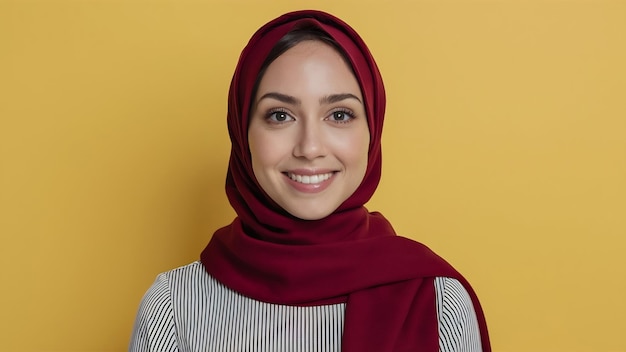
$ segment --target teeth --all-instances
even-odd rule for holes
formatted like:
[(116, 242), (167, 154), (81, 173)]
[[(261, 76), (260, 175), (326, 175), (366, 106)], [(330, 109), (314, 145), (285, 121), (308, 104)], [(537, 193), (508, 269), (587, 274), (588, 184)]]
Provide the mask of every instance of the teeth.
[(315, 175), (299, 175), (292, 173), (288, 173), (289, 178), (293, 180), (294, 181), (305, 184), (316, 184), (324, 181), (328, 179), (332, 176), (332, 173), (328, 173)]

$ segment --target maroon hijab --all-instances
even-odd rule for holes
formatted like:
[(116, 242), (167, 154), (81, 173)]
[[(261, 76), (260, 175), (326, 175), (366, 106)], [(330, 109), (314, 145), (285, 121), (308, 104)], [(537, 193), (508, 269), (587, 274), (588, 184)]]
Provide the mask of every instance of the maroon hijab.
[[(422, 244), (396, 235), (392, 227), (381, 214), (368, 212), (364, 205), (375, 191), (381, 176), (381, 138), (385, 106), (385, 92), (381, 76), (374, 60), (364, 42), (352, 28), (336, 17), (320, 11), (299, 11), (286, 14), (266, 24), (256, 32), (242, 52), (231, 83), (228, 108), (228, 125), (232, 146), (226, 185), (228, 198), (238, 216), (231, 224), (217, 231), (201, 256), (201, 261), (209, 274), (231, 289), (256, 300), (277, 304), (305, 306), (346, 302), (342, 351), (438, 351), (438, 328), (433, 279), (438, 276), (455, 277), (465, 286), (472, 298), (478, 317), (484, 351), (491, 351), (483, 312), (474, 292), (465, 279), (447, 263)], [(290, 31), (303, 27), (314, 27), (327, 33), (339, 46), (349, 61), (362, 90), (370, 133), (369, 159), (365, 177), (358, 189), (334, 212), (321, 220), (301, 220), (284, 211), (264, 193), (254, 177), (247, 137), (247, 130), (254, 86), (265, 59), (278, 40)]]

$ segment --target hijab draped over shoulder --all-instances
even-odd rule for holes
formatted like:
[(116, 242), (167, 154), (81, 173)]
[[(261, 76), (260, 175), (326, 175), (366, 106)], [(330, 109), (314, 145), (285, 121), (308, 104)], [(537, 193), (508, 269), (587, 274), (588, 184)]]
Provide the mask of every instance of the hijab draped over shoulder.
[[(381, 176), (381, 139), (386, 99), (381, 75), (369, 50), (358, 34), (340, 19), (321, 11), (299, 11), (286, 14), (266, 24), (256, 32), (242, 52), (230, 86), (227, 119), (232, 146), (226, 182), (226, 194), (237, 215), (231, 224), (216, 231), (210, 242), (201, 255), (201, 260), (207, 272), (230, 289), (256, 300), (276, 304), (306, 306), (346, 302), (342, 351), (438, 351), (438, 324), (435, 300), (434, 277), (449, 277), (457, 279), (465, 286), (473, 301), (478, 318), (484, 351), (491, 351), (484, 316), (476, 295), (465, 279), (447, 263), (422, 244), (396, 235), (391, 225), (380, 213), (370, 213), (364, 206), (374, 193)], [(255, 84), (266, 58), (276, 43), (289, 32), (303, 27), (321, 30), (335, 41), (349, 62), (362, 91), (370, 135), (368, 163), (363, 181), (354, 193), (333, 213), (321, 220), (303, 220), (290, 215), (269, 198), (256, 181), (253, 171), (247, 136)]]

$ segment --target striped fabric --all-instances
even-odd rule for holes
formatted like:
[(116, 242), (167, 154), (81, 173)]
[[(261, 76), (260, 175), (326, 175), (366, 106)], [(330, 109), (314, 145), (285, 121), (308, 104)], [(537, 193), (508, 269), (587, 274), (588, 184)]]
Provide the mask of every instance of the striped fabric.
[[(159, 275), (141, 302), (131, 340), (129, 351), (134, 352), (155, 351), (162, 352), (238, 351), (268, 352), (272, 351), (307, 352), (327, 352), (340, 350), (344, 318), (345, 304), (304, 307), (278, 305), (261, 302), (243, 296), (227, 288), (207, 274), (200, 262), (196, 262)], [(441, 352), (481, 352), (479, 331), (473, 306), (467, 292), (457, 280), (446, 278), (436, 278), (435, 283)]]

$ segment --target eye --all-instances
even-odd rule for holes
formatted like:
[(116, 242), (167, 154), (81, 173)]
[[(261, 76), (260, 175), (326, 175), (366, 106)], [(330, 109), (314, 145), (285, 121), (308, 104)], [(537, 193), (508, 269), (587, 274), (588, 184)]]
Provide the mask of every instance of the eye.
[(267, 116), (267, 120), (271, 123), (282, 123), (293, 120), (293, 116), (292, 118), (286, 111), (282, 110), (273, 110), (268, 112)]
[(332, 112), (330, 116), (330, 120), (334, 122), (341, 123), (347, 123), (354, 119), (355, 117), (351, 110), (344, 109), (340, 109), (342, 110), (337, 110)]

